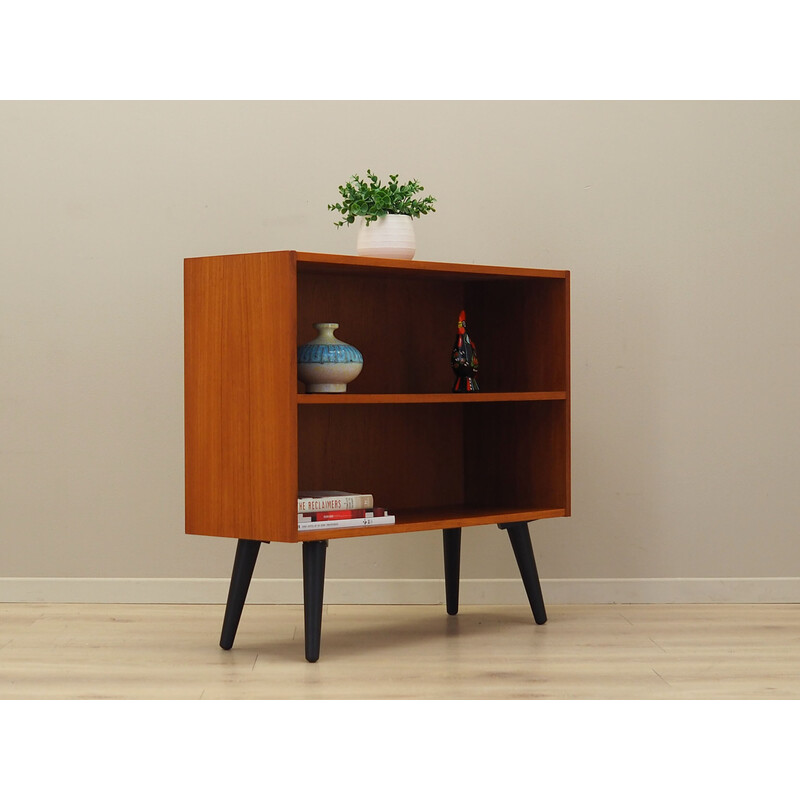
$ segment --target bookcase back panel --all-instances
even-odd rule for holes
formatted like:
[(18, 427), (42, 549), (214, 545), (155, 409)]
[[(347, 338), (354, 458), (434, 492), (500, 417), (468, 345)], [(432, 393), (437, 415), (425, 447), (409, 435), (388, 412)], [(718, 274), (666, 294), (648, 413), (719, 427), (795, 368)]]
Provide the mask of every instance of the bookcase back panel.
[(373, 493), (376, 504), (394, 511), (404, 508), (463, 505), (463, 406), (450, 404), (421, 404), (417, 405), (301, 406), (298, 410), (298, 433), (299, 451), (298, 482), (299, 488), (311, 490), (338, 490)]
[(363, 371), (347, 390), (360, 393), (448, 392), (451, 388), (453, 380), (449, 359), (464, 298), (463, 285), (457, 281), (427, 280), (379, 276), (307, 274), (298, 273), (298, 346), (308, 341), (315, 335), (313, 322), (339, 322), (337, 337), (361, 350), (364, 360)]
[(396, 512), (404, 508), (483, 507), (517, 509), (568, 508), (569, 493), (569, 436), (566, 404), (563, 400), (460, 405), (444, 404), (340, 406), (305, 406), (299, 408), (298, 431), (299, 451), (298, 486), (311, 490), (330, 489), (373, 493), (376, 503)]
[(561, 400), (513, 403), (473, 404), (465, 408), (465, 493), (474, 504), (515, 508), (567, 508), (569, 495), (569, 435), (566, 402)]
[(566, 281), (557, 279), (508, 279), (471, 282), (466, 285), (465, 303), (468, 310), (469, 327), (479, 353), (479, 383), (483, 391), (505, 392), (566, 390), (567, 384), (568, 347)]

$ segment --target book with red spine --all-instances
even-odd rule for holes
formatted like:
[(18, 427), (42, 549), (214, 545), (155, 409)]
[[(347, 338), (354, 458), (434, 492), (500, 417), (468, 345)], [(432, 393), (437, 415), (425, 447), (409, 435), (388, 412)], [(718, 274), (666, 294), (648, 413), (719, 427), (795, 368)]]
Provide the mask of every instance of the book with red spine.
[(386, 515), (386, 509), (377, 507), (372, 509), (359, 509), (335, 511), (328, 511), (305, 513), (298, 514), (298, 522), (304, 522), (355, 519), (361, 519), (365, 517), (380, 517)]
[(367, 513), (367, 509), (354, 509), (350, 510), (345, 510), (327, 511), (313, 512), (309, 515), (312, 521), (361, 518), (365, 517)]

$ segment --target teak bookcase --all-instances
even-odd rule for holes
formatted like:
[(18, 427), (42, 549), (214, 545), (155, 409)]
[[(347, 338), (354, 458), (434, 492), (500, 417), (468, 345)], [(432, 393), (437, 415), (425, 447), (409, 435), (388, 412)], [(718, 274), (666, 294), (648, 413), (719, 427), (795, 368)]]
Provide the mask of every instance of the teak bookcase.
[[(303, 542), (306, 658), (318, 659), (326, 546), (330, 539), (437, 529), (444, 530), (445, 579), (448, 613), (457, 613), (460, 530), (465, 526), (495, 523), (508, 530), (537, 623), (546, 619), (527, 526), (531, 520), (570, 515), (569, 272), (280, 251), (185, 259), (185, 352), (186, 533), (229, 537), (238, 541), (221, 643), (226, 650), (232, 646), (261, 542)], [(305, 394), (296, 372), (296, 347), (314, 337), (313, 322), (338, 321), (337, 335), (363, 352), (364, 369), (344, 394)], [(397, 519), (395, 525), (302, 532), (297, 529), (297, 497), (300, 490), (335, 489), (369, 493)], [(479, 394), (453, 394), (449, 358), (462, 308), (479, 356)]]

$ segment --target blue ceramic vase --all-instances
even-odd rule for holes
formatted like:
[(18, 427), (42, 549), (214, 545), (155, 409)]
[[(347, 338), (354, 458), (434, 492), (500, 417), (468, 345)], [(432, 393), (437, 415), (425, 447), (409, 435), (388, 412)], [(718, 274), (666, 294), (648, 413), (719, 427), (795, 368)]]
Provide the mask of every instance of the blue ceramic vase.
[(358, 349), (337, 339), (333, 333), (339, 327), (338, 323), (313, 323), (319, 335), (314, 339), (299, 347), (297, 352), (298, 378), (305, 384), (307, 393), (338, 393), (345, 392), (348, 384), (359, 375), (363, 367), (363, 357)]

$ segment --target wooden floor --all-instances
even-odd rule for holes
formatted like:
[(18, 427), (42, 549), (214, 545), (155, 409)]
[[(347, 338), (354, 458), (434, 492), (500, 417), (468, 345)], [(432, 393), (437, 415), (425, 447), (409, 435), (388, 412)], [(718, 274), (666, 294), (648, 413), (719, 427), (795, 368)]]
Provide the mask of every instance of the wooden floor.
[(321, 658), (315, 665), (304, 660), (302, 606), (246, 605), (233, 650), (223, 651), (218, 646), (223, 607), (207, 605), (0, 604), (0, 699), (546, 699), (731, 699), (800, 697), (800, 605), (568, 605), (548, 607), (549, 620), (543, 627), (534, 624), (529, 608), (521, 606), (465, 606), (456, 617), (449, 617), (442, 606), (326, 606), (323, 620)]

